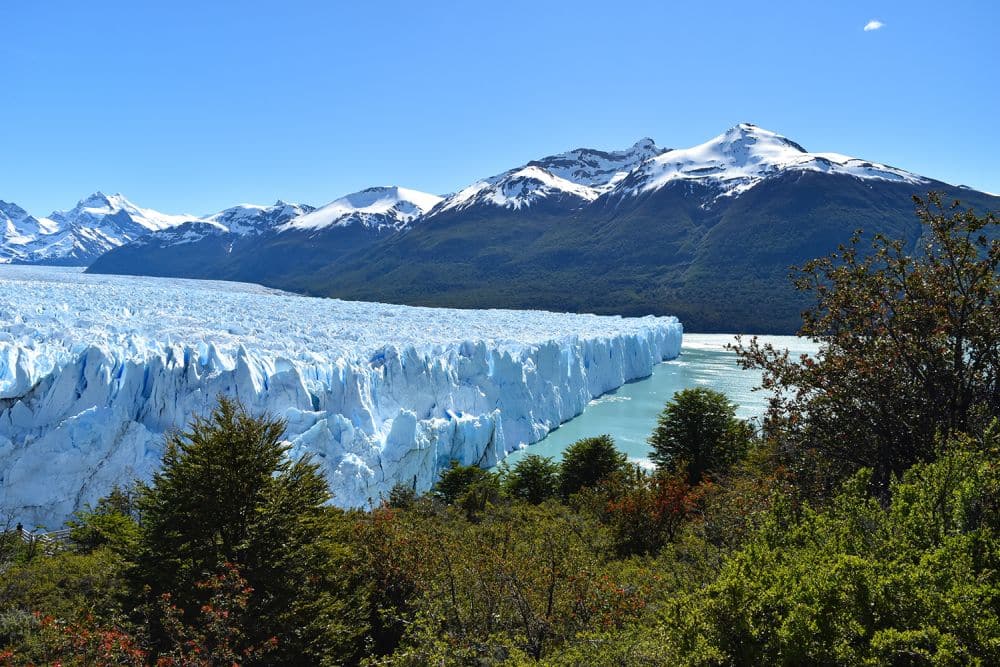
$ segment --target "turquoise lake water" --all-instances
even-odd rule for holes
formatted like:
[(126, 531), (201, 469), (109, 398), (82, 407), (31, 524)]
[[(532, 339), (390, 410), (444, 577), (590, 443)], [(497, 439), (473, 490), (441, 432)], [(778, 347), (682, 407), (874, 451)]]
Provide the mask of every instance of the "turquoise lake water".
[[(679, 390), (699, 386), (709, 387), (723, 392), (738, 406), (737, 416), (746, 419), (760, 418), (766, 408), (767, 394), (752, 389), (760, 382), (760, 373), (741, 370), (737, 365), (735, 355), (724, 347), (735, 340), (733, 336), (722, 334), (689, 334), (685, 333), (680, 358), (657, 365), (650, 377), (627, 384), (592, 401), (581, 415), (565, 423), (537, 443), (509, 455), (505, 460), (511, 464), (530, 453), (553, 457), (558, 460), (566, 447), (579, 439), (607, 433), (613, 437), (619, 449), (635, 461), (646, 462), (649, 449), (647, 440), (665, 403)], [(760, 340), (769, 342), (780, 348), (787, 348), (794, 355), (815, 353), (817, 344), (791, 336), (759, 336)]]

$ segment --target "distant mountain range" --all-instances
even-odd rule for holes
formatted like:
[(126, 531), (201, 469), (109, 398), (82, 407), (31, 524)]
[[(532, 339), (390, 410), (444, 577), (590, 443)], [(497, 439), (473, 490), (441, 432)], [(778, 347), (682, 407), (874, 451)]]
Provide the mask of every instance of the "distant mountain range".
[(379, 187), (348, 195), (319, 208), (281, 202), (271, 206), (240, 205), (209, 216), (168, 216), (135, 206), (120, 196), (91, 195), (70, 211), (35, 219), (18, 206), (0, 201), (0, 262), (89, 265), (89, 272), (241, 280), (317, 295), (433, 306), (537, 308), (626, 314), (677, 314), (691, 331), (794, 332), (803, 303), (787, 281), (788, 266), (831, 252), (857, 228), (917, 242), (920, 233), (911, 197), (934, 189), (980, 211), (1000, 209), (1000, 197), (949, 184), (883, 164), (832, 153), (811, 153), (790, 139), (750, 124), (740, 124), (703, 144), (687, 149), (663, 149), (647, 138), (624, 150), (608, 152), (584, 148), (542, 158), (478, 181), (444, 198), (399, 187)]
[(39, 264), (86, 265), (105, 252), (150, 233), (171, 229), (192, 220), (194, 216), (172, 216), (136, 206), (119, 194), (108, 196), (98, 192), (78, 202), (71, 210), (54, 212), (47, 217), (36, 218), (15, 204), (0, 200), (0, 225), (2, 232), (0, 239), (0, 263), (26, 263)]

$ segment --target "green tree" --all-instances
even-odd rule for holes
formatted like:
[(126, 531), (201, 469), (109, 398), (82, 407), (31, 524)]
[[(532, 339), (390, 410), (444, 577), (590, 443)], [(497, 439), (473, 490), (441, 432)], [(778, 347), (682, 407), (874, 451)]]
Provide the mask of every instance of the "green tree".
[(248, 649), (277, 639), (277, 647), (267, 660), (275, 663), (311, 664), (327, 654), (336, 655), (353, 636), (349, 605), (332, 592), (344, 583), (336, 580), (336, 563), (345, 557), (329, 535), (335, 512), (323, 506), (330, 499), (327, 484), (315, 465), (305, 459), (290, 461), (281, 437), (285, 427), (281, 420), (254, 416), (232, 400), (223, 398), (208, 418), (195, 418), (187, 432), (169, 436), (162, 470), (154, 475), (151, 485), (143, 489), (138, 500), (142, 530), (135, 584), (152, 610), (154, 639), (165, 640), (164, 623), (168, 620), (155, 612), (162, 595), (170, 595), (171, 604), (192, 613), (209, 603), (209, 594), (197, 584), (232, 564), (252, 589), (246, 608), (246, 627), (240, 630)]
[(432, 489), (432, 495), (449, 504), (456, 504), (476, 485), (488, 480), (493, 474), (475, 465), (462, 465), (456, 460), (452, 460), (448, 469), (442, 471), (437, 482)]
[(88, 506), (84, 509), (77, 512), (67, 524), (71, 530), (70, 537), (80, 548), (92, 550), (104, 545), (123, 556), (130, 557), (135, 554), (140, 538), (140, 530), (137, 520), (137, 514), (135, 490), (115, 487), (109, 495), (100, 499), (95, 507)]
[(391, 489), (388, 495), (382, 503), (387, 507), (397, 509), (405, 509), (411, 507), (417, 499), (417, 493), (411, 484), (397, 482)]
[(800, 335), (820, 341), (823, 347), (815, 357), (790, 358), (788, 354), (756, 340), (736, 348), (743, 367), (763, 370), (763, 388), (775, 391), (765, 423), (765, 433), (779, 439), (793, 458), (815, 450), (850, 471), (865, 467), (871, 469), (871, 491), (887, 502), (891, 480), (917, 461), (933, 459), (936, 435), (978, 431), (1000, 411), (1000, 220), (992, 213), (981, 215), (960, 208), (957, 202), (946, 208), (933, 192), (926, 203), (915, 197), (918, 217), (923, 226), (923, 242), (910, 252), (903, 241), (875, 236), (870, 253), (862, 252), (860, 232), (830, 257), (813, 260), (798, 271), (795, 287), (815, 297), (814, 305), (804, 312)]
[(503, 492), (499, 475), (475, 466), (466, 466), (453, 459), (450, 467), (442, 472), (438, 481), (432, 489), (433, 496), (447, 503), (463, 509), (468, 520), (473, 521), (491, 504), (498, 503)]
[(669, 469), (684, 473), (691, 485), (698, 484), (704, 475), (724, 472), (747, 453), (753, 429), (745, 422), (735, 417), (736, 406), (722, 392), (700, 387), (677, 391), (659, 416), (657, 426), (648, 441), (653, 448), (650, 457), (660, 469)]
[(505, 479), (505, 486), (508, 493), (513, 497), (523, 499), (533, 504), (539, 504), (547, 499), (555, 497), (559, 494), (559, 480), (560, 466), (549, 457), (545, 457), (535, 454), (529, 454), (519, 460), (510, 470)]
[(627, 457), (616, 449), (614, 442), (609, 434), (580, 440), (567, 447), (563, 454), (563, 458), (560, 469), (560, 491), (563, 497), (568, 497), (584, 488), (593, 487), (614, 474), (623, 471), (627, 465)]

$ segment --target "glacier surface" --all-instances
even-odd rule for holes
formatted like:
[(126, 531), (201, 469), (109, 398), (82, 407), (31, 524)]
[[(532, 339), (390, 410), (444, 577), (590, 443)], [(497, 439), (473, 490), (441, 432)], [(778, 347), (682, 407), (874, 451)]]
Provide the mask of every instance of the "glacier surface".
[(209, 410), (220, 393), (236, 397), (254, 411), (266, 411), (285, 420), (293, 455), (312, 454), (327, 476), (339, 506), (358, 506), (376, 501), (399, 480), (426, 491), (451, 459), (489, 466), (583, 411), (590, 399), (651, 372), (654, 364), (679, 354), (683, 328), (674, 317), (625, 318), (532, 311), (431, 309), (295, 296), (248, 284), (190, 280), (87, 275), (76, 269), (0, 265), (0, 514), (31, 525), (58, 526), (75, 510), (107, 493), (114, 484), (149, 478), (162, 458), (164, 433)]

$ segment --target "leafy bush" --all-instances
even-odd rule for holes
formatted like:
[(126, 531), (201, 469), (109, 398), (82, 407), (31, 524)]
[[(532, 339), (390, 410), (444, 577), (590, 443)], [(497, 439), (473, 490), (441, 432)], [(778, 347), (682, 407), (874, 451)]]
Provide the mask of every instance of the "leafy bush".
[(1000, 223), (994, 214), (979, 216), (954, 204), (946, 208), (933, 192), (927, 202), (917, 199), (917, 214), (923, 226), (923, 243), (914, 253), (906, 253), (904, 241), (875, 236), (870, 254), (862, 254), (860, 232), (832, 256), (807, 262), (794, 280), (798, 289), (814, 297), (816, 303), (804, 313), (800, 334), (825, 344), (815, 358), (791, 359), (786, 352), (755, 340), (737, 349), (744, 367), (763, 370), (763, 388), (777, 391), (766, 420), (766, 429), (796, 456), (818, 451), (850, 472), (864, 466), (870, 470), (872, 491), (887, 502), (891, 481), (916, 462), (934, 458), (937, 435), (981, 431), (1000, 410)]
[(745, 545), (728, 559), (715, 583), (689, 601), (691, 623), (731, 662), (741, 664), (996, 664), (1000, 659), (1000, 536), (1000, 468), (984, 454), (965, 449), (944, 455), (938, 462), (914, 466), (891, 489), (891, 507), (884, 509), (866, 494), (866, 470), (848, 484), (829, 510), (818, 512), (805, 507), (799, 512), (786, 503), (774, 509), (765, 525)]
[(563, 453), (560, 476), (560, 492), (565, 499), (585, 488), (593, 487), (620, 471), (624, 470), (627, 465), (627, 457), (616, 449), (613, 439), (608, 434), (584, 439), (571, 444)]
[(512, 497), (522, 499), (532, 504), (539, 504), (548, 499), (558, 497), (560, 485), (560, 465), (551, 458), (533, 454), (529, 454), (520, 459), (510, 470), (505, 477), (504, 484), (506, 490)]
[(724, 472), (744, 456), (749, 446), (752, 435), (751, 426), (735, 417), (736, 406), (722, 392), (700, 387), (677, 391), (659, 416), (657, 426), (649, 439), (652, 450), (649, 457), (661, 468), (676, 470), (685, 474), (690, 484), (698, 484), (704, 475)]

